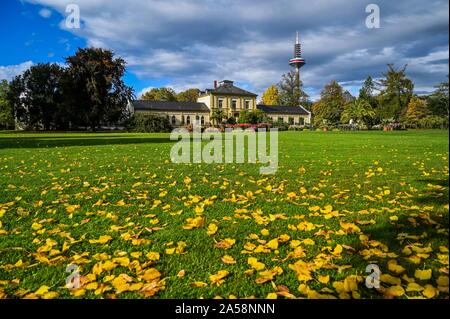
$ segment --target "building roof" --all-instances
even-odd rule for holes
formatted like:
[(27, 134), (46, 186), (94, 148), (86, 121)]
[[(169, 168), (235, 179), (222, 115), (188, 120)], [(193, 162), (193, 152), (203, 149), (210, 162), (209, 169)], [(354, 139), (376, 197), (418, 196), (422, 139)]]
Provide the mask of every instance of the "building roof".
[(233, 81), (228, 80), (224, 80), (218, 83), (220, 84), (215, 88), (213, 89), (207, 89), (204, 93), (209, 94), (207, 93), (221, 94), (228, 95), (249, 96), (257, 96), (257, 94), (250, 92), (235, 86), (234, 85)]
[(300, 106), (291, 106), (267, 105), (263, 105), (259, 104), (261, 105), (257, 105), (257, 109), (258, 109), (266, 113), (286, 114), (299, 115), (309, 115), (310, 113), (304, 107)]
[(131, 103), (135, 111), (136, 110), (140, 110), (163, 111), (173, 111), (182, 112), (184, 111), (189, 112), (189, 111), (196, 112), (210, 112), (209, 108), (203, 103), (191, 102), (162, 101), (133, 100)]

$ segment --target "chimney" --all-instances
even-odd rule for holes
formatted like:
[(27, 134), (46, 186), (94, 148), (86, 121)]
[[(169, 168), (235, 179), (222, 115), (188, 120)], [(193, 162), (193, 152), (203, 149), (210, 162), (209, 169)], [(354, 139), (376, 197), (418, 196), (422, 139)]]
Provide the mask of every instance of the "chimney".
[(218, 81), (216, 80), (214, 80), (214, 89), (217, 89), (217, 85)]

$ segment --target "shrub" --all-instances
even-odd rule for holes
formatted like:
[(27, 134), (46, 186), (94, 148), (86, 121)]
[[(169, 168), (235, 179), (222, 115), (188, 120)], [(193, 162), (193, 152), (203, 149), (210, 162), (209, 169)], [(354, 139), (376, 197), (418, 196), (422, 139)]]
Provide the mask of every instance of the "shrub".
[(448, 128), (449, 125), (449, 121), (447, 117), (443, 117), (437, 116), (431, 115), (433, 116), (427, 116), (423, 118), (418, 121), (418, 126), (421, 128)]
[(134, 114), (130, 119), (127, 124), (127, 129), (131, 131), (138, 132), (169, 132), (173, 129), (168, 118), (154, 115), (146, 114)]

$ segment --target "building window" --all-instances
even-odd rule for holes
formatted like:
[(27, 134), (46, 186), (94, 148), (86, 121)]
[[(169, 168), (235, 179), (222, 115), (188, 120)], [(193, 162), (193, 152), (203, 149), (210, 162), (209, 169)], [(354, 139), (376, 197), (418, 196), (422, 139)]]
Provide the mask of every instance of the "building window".
[(191, 121), (190, 116), (187, 116), (186, 119), (186, 124), (189, 125), (191, 124)]
[(294, 123), (294, 118), (293, 117), (289, 117), (288, 119), (288, 123), (291, 125), (295, 124)]
[(245, 102), (245, 109), (249, 109), (250, 107), (250, 102), (251, 101), (247, 100)]
[(205, 123), (205, 121), (204, 116), (201, 116), (201, 125), (204, 125)]
[(237, 105), (237, 100), (233, 99), (232, 102), (232, 109), (236, 109)]
[(305, 118), (301, 117), (299, 119), (299, 125), (304, 125), (304, 119)]
[(277, 123), (283, 123), (284, 122), (282, 117), (278, 117), (277, 121), (279, 122)]
[(185, 123), (185, 119), (183, 114), (181, 117), (181, 125), (184, 125)]
[(195, 120), (197, 125), (199, 123), (200, 119), (199, 115), (196, 115)]
[(221, 108), (223, 107), (223, 99), (219, 99), (218, 102), (218, 107)]
[(174, 115), (171, 117), (171, 121), (172, 125), (175, 125), (176, 123), (176, 118)]

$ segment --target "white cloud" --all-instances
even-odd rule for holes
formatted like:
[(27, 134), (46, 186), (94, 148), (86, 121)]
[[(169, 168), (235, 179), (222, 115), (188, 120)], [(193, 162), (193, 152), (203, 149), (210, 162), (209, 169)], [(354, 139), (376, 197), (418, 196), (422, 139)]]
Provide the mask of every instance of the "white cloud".
[(13, 79), (16, 76), (22, 74), (22, 73), (33, 65), (33, 61), (28, 61), (15, 65), (0, 66), (0, 80), (5, 79), (9, 81)]
[[(445, 79), (448, 66), (448, 52), (445, 62), (430, 54), (439, 46), (448, 45), (448, 2), (438, 0), (378, 1), (381, 11), (381, 29), (367, 29), (364, 23), (366, 16), (365, 5), (358, 0), (343, 0), (330, 2), (325, 0), (310, 2), (295, 0), (283, 0), (274, 5), (272, 0), (260, 0), (257, 4), (236, 0), (205, 0), (201, 2), (193, 0), (130, 0), (126, 2), (106, 0), (73, 0), (79, 5), (83, 24), (81, 29), (66, 30), (86, 39), (88, 45), (109, 48), (125, 58), (131, 71), (141, 79), (150, 80), (168, 79), (172, 87), (182, 89), (196, 86), (202, 89), (210, 87), (213, 80), (228, 78), (260, 94), (268, 85), (279, 82), (282, 74), (290, 70), (287, 61), (292, 56), (295, 31), (300, 31), (306, 65), (302, 70), (302, 79), (311, 96), (315, 96), (326, 83), (334, 79), (343, 82), (354, 81), (359, 84), (368, 74), (378, 78), (385, 71), (387, 63), (401, 64), (410, 62), (408, 73), (420, 87), (426, 87)], [(28, 0), (57, 11), (65, 16), (65, 2), (58, 0)], [(62, 22), (59, 27), (65, 28)]]
[(44, 18), (48, 18), (51, 17), (52, 13), (51, 10), (50, 10), (46, 8), (42, 8), (39, 12), (39, 15)]

